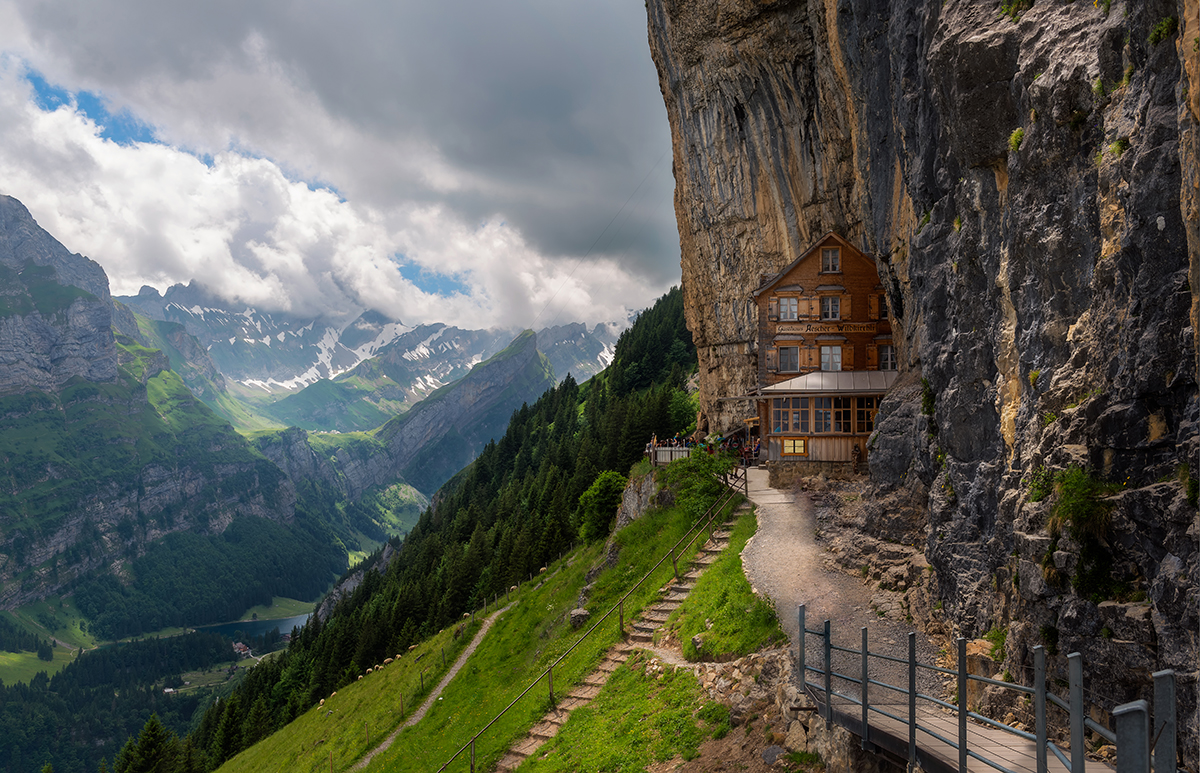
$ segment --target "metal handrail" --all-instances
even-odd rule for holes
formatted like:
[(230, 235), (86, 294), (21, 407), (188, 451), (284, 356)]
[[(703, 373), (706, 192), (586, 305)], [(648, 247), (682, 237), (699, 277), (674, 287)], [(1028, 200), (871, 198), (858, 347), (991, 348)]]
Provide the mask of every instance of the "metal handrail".
[[(474, 747), (477, 739), (500, 719), (546, 677), (552, 678), (553, 668), (561, 663), (563, 659), (584, 641), (606, 620), (617, 610), (621, 618), (621, 629), (624, 630), (623, 607), (625, 600), (658, 570), (668, 558), (674, 559), (675, 554), (686, 539), (689, 546), (699, 536), (705, 532), (715, 519), (740, 493), (724, 481), (720, 481), (725, 488), (714, 503), (688, 530), (662, 558), (574, 643), (553, 663), (527, 686), (524, 691), (473, 736), (442, 765), (439, 771), (443, 771), (460, 756), (469, 749), (471, 750), (471, 772), (475, 771)], [(550, 695), (553, 702), (553, 686), (550, 687)], [(746, 486), (748, 490), (748, 475), (746, 475)], [(734, 472), (734, 480), (740, 477)]]
[[(869, 715), (873, 711), (909, 726), (909, 771), (918, 768), (916, 734), (918, 730), (959, 751), (959, 773), (966, 772), (968, 758), (973, 758), (1003, 773), (1013, 773), (1009, 768), (968, 748), (967, 718), (1035, 743), (1038, 773), (1047, 773), (1047, 752), (1053, 753), (1069, 772), (1084, 773), (1084, 730), (1088, 728), (1121, 749), (1133, 748), (1117, 755), (1117, 773), (1150, 773), (1153, 748), (1148, 742), (1148, 712), (1145, 700), (1119, 706), (1112, 712), (1117, 728), (1116, 734), (1084, 715), (1082, 661), (1079, 653), (1068, 654), (1070, 698), (1069, 703), (1046, 690), (1045, 648), (1034, 647), (1035, 675), (1033, 687), (970, 674), (966, 670), (966, 639), (958, 639), (958, 670), (953, 670), (916, 662), (915, 633), (909, 633), (909, 659), (869, 651), (867, 628), (862, 628), (862, 647), (857, 649), (832, 644), (830, 621), (826, 620), (821, 631), (805, 627), (805, 606), (798, 607), (800, 635), (798, 665), (802, 687), (824, 705), (822, 714), (828, 724), (836, 720), (845, 726), (845, 712), (833, 712), (833, 698), (842, 699), (861, 708), (861, 733), (864, 749), (871, 749)], [(971, 682), (997, 686), (1034, 697), (1036, 734), (1023, 731), (970, 710), (966, 705), (966, 686)], [(1154, 756), (1154, 773), (1175, 773), (1175, 726), (1174, 671), (1161, 671), (1154, 674), (1155, 704), (1154, 729), (1169, 739), (1166, 751)], [(958, 706), (919, 691), (915, 686), (918, 667), (958, 678)], [(920, 721), (916, 712), (917, 699), (951, 710), (958, 715), (958, 741), (948, 739)], [(1068, 712), (1072, 740), (1069, 757), (1046, 735), (1046, 706), (1050, 704)], [(869, 703), (867, 687), (872, 685), (908, 695), (909, 716), (906, 720)], [(869, 677), (869, 658), (909, 665), (909, 687), (905, 689)], [(861, 657), (862, 678), (854, 677), (833, 670), (831, 659), (834, 651)], [(807, 664), (806, 635), (821, 636), (825, 667), (819, 668)], [(861, 698), (832, 689), (833, 678), (862, 687)], [(824, 685), (807, 680), (809, 671), (823, 677)]]

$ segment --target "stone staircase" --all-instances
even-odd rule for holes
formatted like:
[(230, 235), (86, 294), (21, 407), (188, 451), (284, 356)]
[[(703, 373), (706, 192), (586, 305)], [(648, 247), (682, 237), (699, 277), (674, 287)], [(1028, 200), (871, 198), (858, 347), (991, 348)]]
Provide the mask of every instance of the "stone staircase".
[(613, 672), (624, 662), (635, 648), (652, 646), (655, 632), (664, 625), (668, 618), (682, 603), (702, 573), (729, 544), (731, 526), (725, 525), (719, 527), (700, 551), (688, 572), (668, 585), (659, 601), (645, 608), (639, 618), (632, 623), (624, 641), (615, 644), (607, 653), (596, 669), (564, 696), (558, 697), (556, 705), (532, 728), (526, 736), (510, 748), (498, 764), (496, 771), (513, 771), (547, 741), (555, 736), (575, 709), (587, 705), (594, 699)]

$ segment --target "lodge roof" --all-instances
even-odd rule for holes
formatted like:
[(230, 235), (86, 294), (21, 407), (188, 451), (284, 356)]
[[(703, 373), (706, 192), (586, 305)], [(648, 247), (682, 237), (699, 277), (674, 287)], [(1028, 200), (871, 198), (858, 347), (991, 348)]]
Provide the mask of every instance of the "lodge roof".
[(752, 293), (754, 298), (771, 289), (799, 264), (831, 239), (836, 240), (840, 246), (844, 246), (856, 251), (870, 259), (869, 255), (858, 250), (848, 241), (834, 231), (828, 231), (818, 239), (806, 250), (779, 272), (771, 276)]
[(760, 392), (766, 395), (773, 395), (803, 393), (814, 394), (868, 394), (885, 392), (892, 386), (898, 376), (898, 371), (881, 371), (857, 370), (855, 371), (817, 371), (769, 386), (762, 388)]

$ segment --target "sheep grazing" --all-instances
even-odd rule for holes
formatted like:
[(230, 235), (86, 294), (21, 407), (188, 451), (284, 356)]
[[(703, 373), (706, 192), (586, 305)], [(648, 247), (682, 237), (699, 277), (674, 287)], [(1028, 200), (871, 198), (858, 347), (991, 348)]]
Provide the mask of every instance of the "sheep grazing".
[(394, 662), (394, 658), (388, 658), (384, 660), (384, 665), (389, 665)]
[(411, 652), (417, 648), (417, 645), (411, 645), (408, 649), (409, 652)]
[(331, 694), (330, 698), (336, 696), (337, 692), (335, 691)]
[(362, 680), (364, 676), (360, 675), (358, 676), (358, 680)]
[(547, 571), (547, 567), (544, 567), (544, 566), (539, 569), (539, 574), (544, 573)]
[(511, 585), (510, 591), (514, 593), (518, 591), (518, 587), (517, 585), (513, 585), (512, 587)]
[(325, 703), (325, 699), (321, 699), (318, 705), (323, 707)]

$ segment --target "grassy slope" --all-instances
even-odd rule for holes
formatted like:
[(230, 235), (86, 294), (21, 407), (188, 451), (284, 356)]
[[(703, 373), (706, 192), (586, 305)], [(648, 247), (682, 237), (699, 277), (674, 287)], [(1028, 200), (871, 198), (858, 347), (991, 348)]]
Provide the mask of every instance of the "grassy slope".
[(683, 654), (690, 661), (700, 660), (700, 656), (692, 642), (693, 636), (700, 634), (704, 642), (704, 655), (710, 659), (741, 656), (787, 638), (779, 625), (774, 609), (768, 600), (755, 595), (744, 573), (740, 553), (758, 528), (754, 511), (748, 511), (739, 518), (733, 528), (729, 546), (699, 579), (688, 597), (669, 619), (666, 627), (674, 632), (680, 641)]
[[(452, 628), (441, 632), (395, 662), (341, 689), (325, 701), (325, 705), (315, 707), (282, 730), (244, 751), (222, 766), (221, 771), (287, 770), (294, 773), (327, 771), (331, 753), (335, 770), (344, 770), (381, 740), (417, 707), (474, 635), (481, 623), (477, 621), (474, 625), (468, 624), (458, 638), (454, 637)], [(444, 647), (447, 667), (443, 667), (442, 656)], [(368, 733), (373, 744), (368, 747)]]
[[(494, 626), (471, 659), (419, 725), (403, 731), (391, 748), (374, 759), (368, 771), (435, 770), (546, 670), (545, 669), (586, 632), (572, 629), (567, 619), (584, 584), (584, 574), (601, 558), (601, 544), (584, 547), (553, 567), (544, 580), (522, 588), (513, 607)], [(594, 622), (684, 534), (691, 524), (676, 508), (649, 514), (616, 535), (621, 548), (619, 564), (596, 578), (587, 606)], [(275, 761), (268, 767), (316, 771), (328, 768), (328, 746), (313, 746), (322, 735), (323, 721), (334, 718), (315, 708), (280, 732), (230, 761), (221, 771), (262, 770), (266, 759)], [(337, 700), (348, 694), (360, 706), (359, 713), (338, 726), (348, 739), (335, 741), (332, 726), (326, 742), (342, 744), (334, 755), (334, 769), (341, 769), (367, 751), (362, 724), (367, 713), (392, 722), (370, 731), (376, 740), (399, 723), (394, 687), (385, 681), (393, 674), (386, 669), (380, 680), (366, 679), (339, 693)], [(540, 719), (548, 705), (545, 678), (477, 742), (477, 762), (485, 769), (497, 762), (509, 745)], [(591, 671), (618, 637), (615, 614), (554, 671), (555, 692), (561, 696)], [(657, 592), (671, 577), (671, 562), (667, 562), (631, 597), (624, 607), (627, 621), (657, 596)]]

